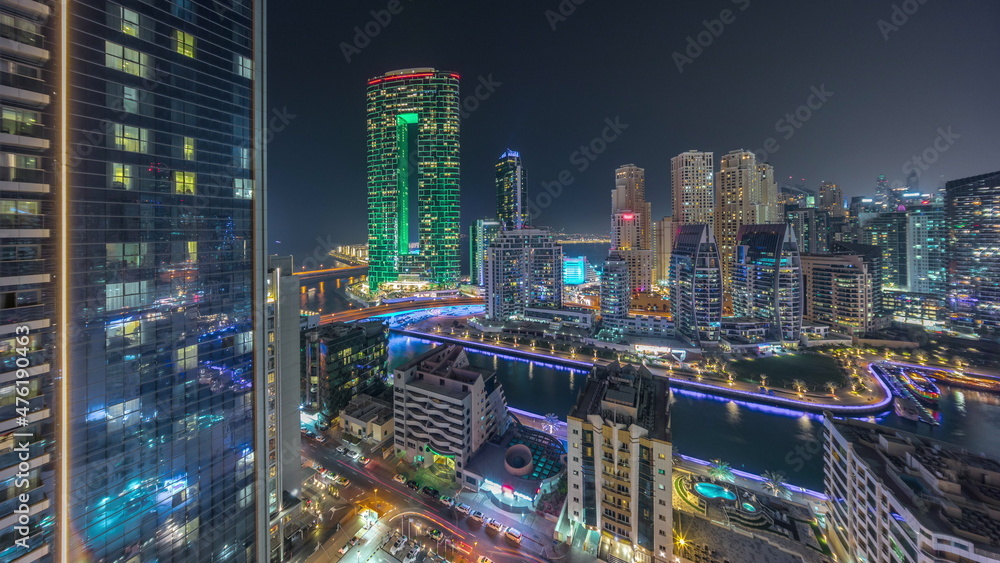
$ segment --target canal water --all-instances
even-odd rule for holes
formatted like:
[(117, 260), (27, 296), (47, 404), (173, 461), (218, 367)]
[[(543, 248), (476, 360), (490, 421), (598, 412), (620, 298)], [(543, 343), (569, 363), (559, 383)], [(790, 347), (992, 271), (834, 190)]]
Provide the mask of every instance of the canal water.
[[(674, 393), (671, 410), (673, 443), (677, 452), (703, 459), (723, 459), (733, 467), (759, 474), (766, 470), (781, 471), (792, 484), (822, 491), (823, 468), (822, 453), (822, 424), (820, 416), (732, 400), (678, 389)], [(497, 371), (510, 406), (540, 414), (554, 413), (564, 420), (574, 403), (586, 379), (586, 373), (565, 367), (477, 351), (470, 348), (468, 352), (472, 365)], [(960, 445), (974, 452), (1000, 457), (1000, 397), (971, 391), (943, 387), (939, 411), (941, 426), (933, 427), (902, 419), (891, 412), (874, 418), (880, 423)], [(390, 337), (390, 370), (432, 347), (436, 342), (395, 334)]]

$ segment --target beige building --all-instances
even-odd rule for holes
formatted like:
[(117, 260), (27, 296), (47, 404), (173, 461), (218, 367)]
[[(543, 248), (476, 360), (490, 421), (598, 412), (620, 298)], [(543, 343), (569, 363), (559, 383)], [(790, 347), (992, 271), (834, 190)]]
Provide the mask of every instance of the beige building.
[(714, 225), (716, 198), (715, 194), (714, 153), (691, 150), (683, 153), (671, 159), (671, 168), (673, 220), (677, 225), (699, 224)]
[(671, 217), (665, 217), (661, 220), (653, 223), (653, 286), (659, 285), (666, 286), (668, 282), (675, 224)]
[(567, 417), (568, 458), (566, 517), (574, 526), (574, 535), (590, 534), (590, 541), (599, 542), (598, 556), (601, 561), (630, 561), (646, 563), (672, 562), (672, 449), (669, 412), (670, 392), (667, 378), (653, 376), (645, 367), (615, 362), (598, 368), (590, 375), (576, 405)]
[(880, 298), (873, 289), (873, 277), (882, 275), (872, 271), (871, 265), (858, 255), (801, 254), (800, 258), (802, 273), (803, 317), (807, 321), (828, 325), (835, 331), (850, 335), (870, 333), (877, 329), (876, 300)]
[(370, 396), (366, 394), (355, 396), (350, 403), (340, 412), (340, 418), (342, 429), (349, 434), (367, 439), (377, 444), (382, 442), (392, 435), (394, 426), (393, 413), (393, 407), (391, 403)]

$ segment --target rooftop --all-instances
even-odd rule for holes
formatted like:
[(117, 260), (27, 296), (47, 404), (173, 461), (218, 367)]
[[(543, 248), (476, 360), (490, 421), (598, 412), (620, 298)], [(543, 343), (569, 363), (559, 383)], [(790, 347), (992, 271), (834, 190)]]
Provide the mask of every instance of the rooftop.
[(629, 426), (634, 424), (648, 431), (649, 438), (665, 441), (671, 440), (669, 412), (670, 391), (668, 377), (654, 377), (645, 366), (626, 363), (613, 362), (605, 366), (596, 366), (590, 375), (576, 403), (569, 416), (579, 419), (594, 415)]

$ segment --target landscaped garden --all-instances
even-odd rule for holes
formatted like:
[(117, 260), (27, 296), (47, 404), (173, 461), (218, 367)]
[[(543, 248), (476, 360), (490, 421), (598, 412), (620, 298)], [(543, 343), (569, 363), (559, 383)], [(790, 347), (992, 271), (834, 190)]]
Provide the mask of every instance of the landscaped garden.
[(796, 380), (801, 381), (810, 391), (822, 391), (830, 381), (840, 386), (848, 384), (848, 374), (844, 373), (837, 364), (837, 360), (829, 356), (815, 353), (798, 353), (790, 355), (774, 356), (749, 360), (736, 361), (729, 364), (730, 369), (734, 372), (737, 380), (760, 384), (762, 375), (766, 376), (767, 387), (791, 388)]

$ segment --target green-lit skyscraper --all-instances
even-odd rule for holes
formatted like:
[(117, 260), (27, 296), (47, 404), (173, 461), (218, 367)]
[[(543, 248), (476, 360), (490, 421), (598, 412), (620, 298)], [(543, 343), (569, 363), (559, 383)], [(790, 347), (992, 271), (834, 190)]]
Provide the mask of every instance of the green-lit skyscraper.
[(392, 71), (369, 80), (367, 92), (368, 194), (369, 287), (373, 292), (384, 282), (397, 280), (401, 274), (415, 274), (434, 283), (453, 284), (458, 282), (460, 273), (459, 242), (459, 193), (460, 183), (459, 160), (459, 74), (429, 68), (417, 68)]

